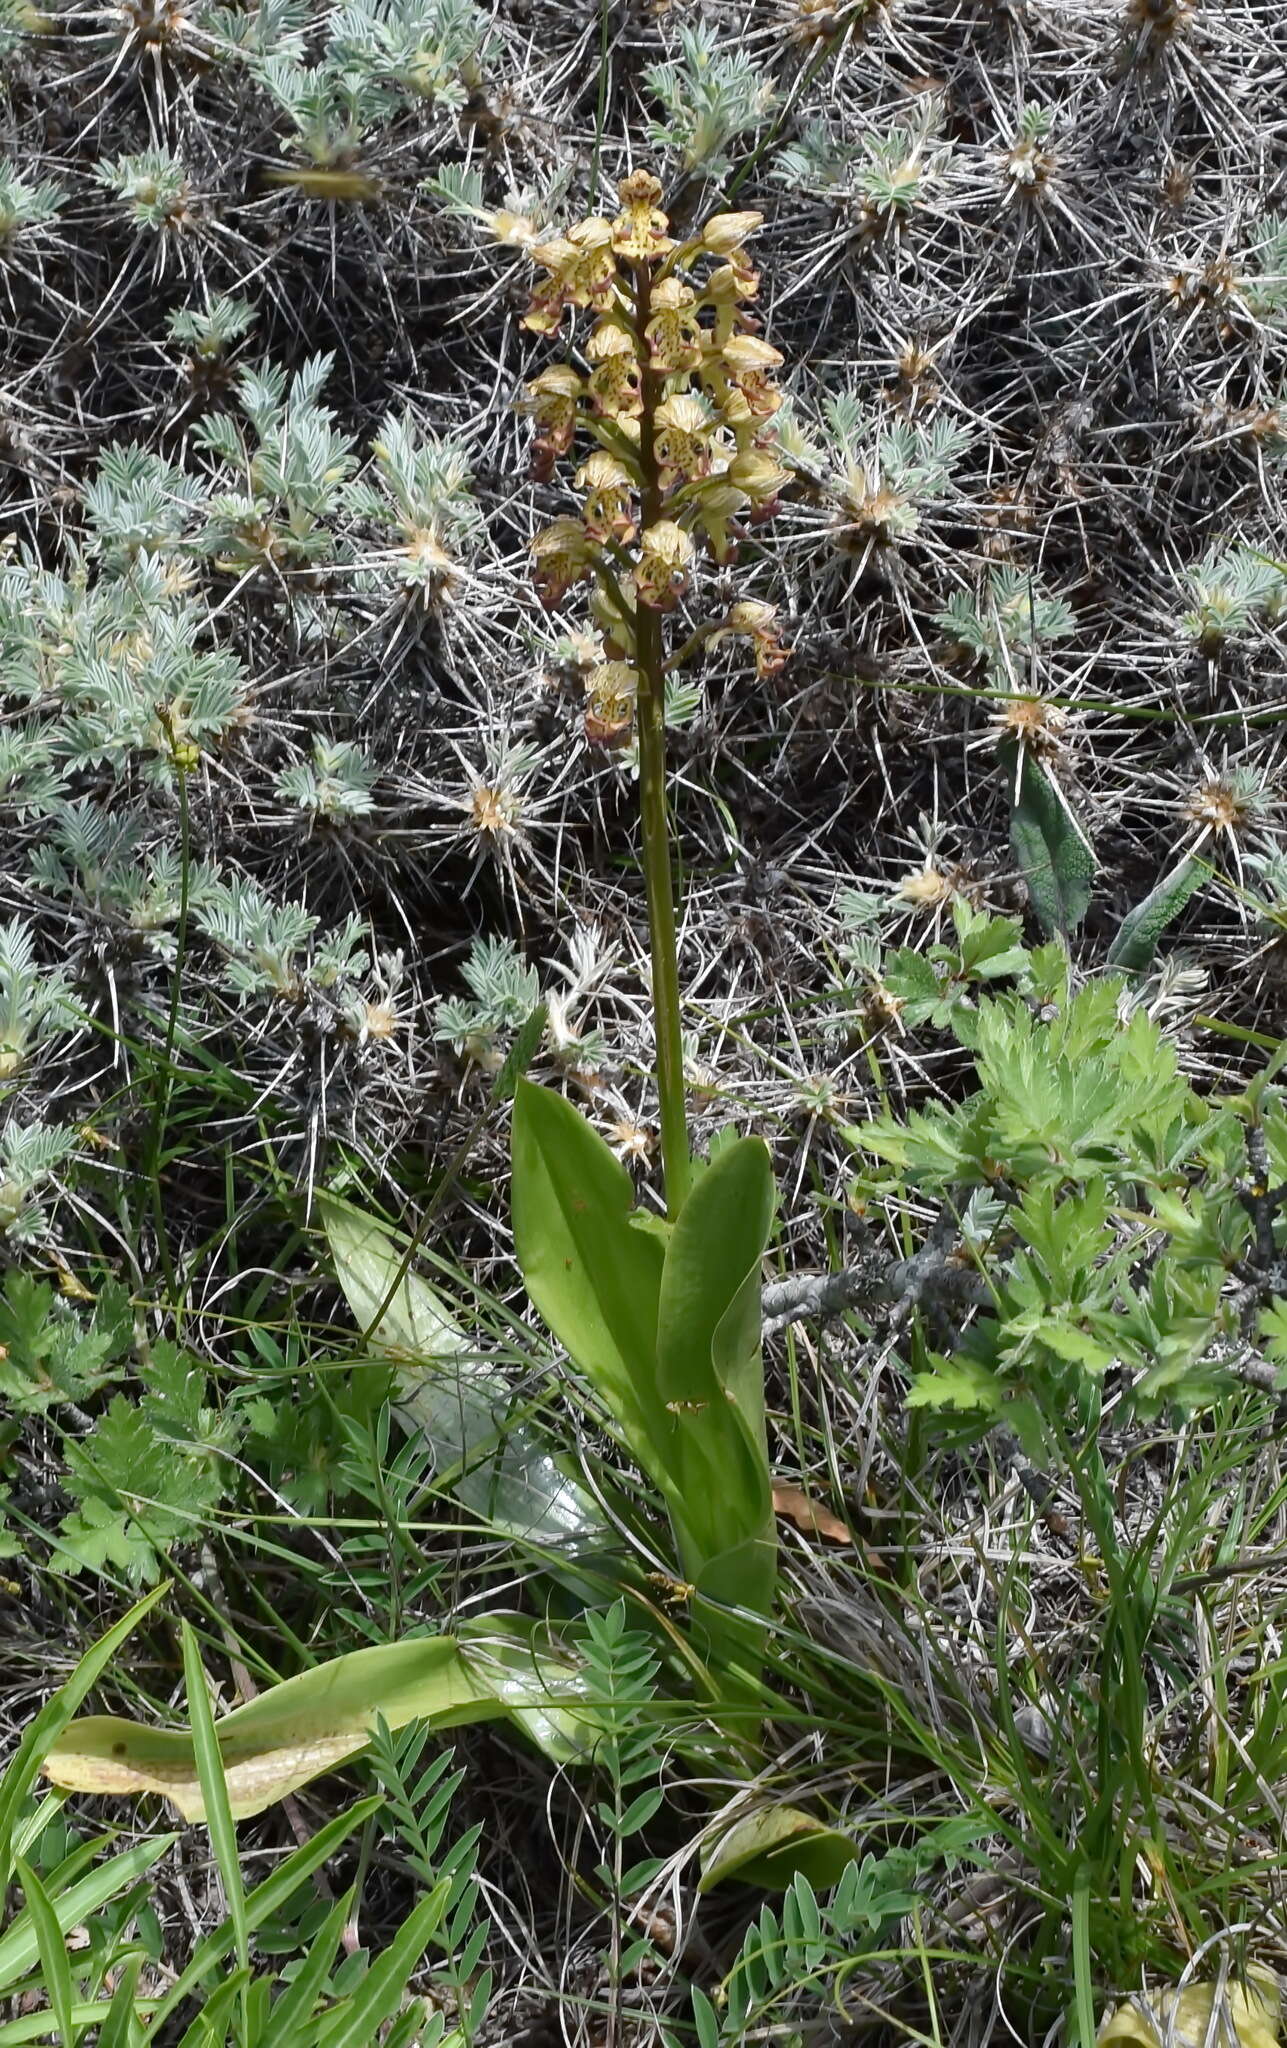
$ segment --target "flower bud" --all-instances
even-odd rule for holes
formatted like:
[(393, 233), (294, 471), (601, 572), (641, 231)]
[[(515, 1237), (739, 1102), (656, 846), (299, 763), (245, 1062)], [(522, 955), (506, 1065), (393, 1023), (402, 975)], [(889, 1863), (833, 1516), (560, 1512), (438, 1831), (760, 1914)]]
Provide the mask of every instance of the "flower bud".
[(706, 222), (701, 235), (702, 248), (709, 253), (726, 258), (738, 251), (746, 239), (762, 225), (764, 215), (755, 211), (716, 213)]

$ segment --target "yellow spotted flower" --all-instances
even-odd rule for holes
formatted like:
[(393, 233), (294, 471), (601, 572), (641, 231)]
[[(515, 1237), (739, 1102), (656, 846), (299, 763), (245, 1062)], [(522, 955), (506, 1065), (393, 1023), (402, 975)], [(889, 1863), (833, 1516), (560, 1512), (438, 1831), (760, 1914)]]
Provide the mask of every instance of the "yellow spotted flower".
[(754, 644), (756, 675), (763, 679), (778, 673), (790, 657), (791, 650), (779, 638), (776, 606), (759, 601), (743, 600), (732, 604), (721, 623), (709, 636), (709, 644), (713, 647), (726, 638), (746, 638)]
[(783, 468), (763, 449), (752, 446), (739, 451), (730, 462), (726, 473), (728, 481), (744, 492), (748, 503), (757, 512), (765, 512), (775, 507), (782, 488), (789, 480), (789, 472)]
[(735, 552), (736, 538), (729, 532), (730, 522), (747, 506), (746, 492), (728, 481), (727, 473), (707, 476), (684, 490), (685, 506), (693, 509), (696, 524), (706, 536), (713, 559), (720, 565), (726, 564)]
[(641, 538), (639, 563), (634, 577), (639, 601), (655, 609), (667, 609), (673, 604), (684, 584), (693, 555), (693, 544), (689, 535), (674, 521), (662, 520), (645, 529)]
[(576, 488), (586, 493), (584, 508), (584, 529), (590, 540), (601, 542), (613, 539), (624, 545), (634, 536), (635, 527), (631, 508), (632, 478), (624, 464), (606, 451), (598, 450), (591, 454), (575, 475)]
[(769, 382), (770, 373), (785, 360), (778, 350), (756, 336), (735, 333), (725, 342), (720, 353), (720, 360), (730, 387), (742, 394), (752, 415), (761, 419), (770, 417), (781, 406), (781, 395)]
[(710, 469), (712, 420), (708, 407), (694, 393), (677, 393), (665, 399), (657, 409), (655, 447), (663, 489), (668, 489), (676, 480), (703, 477)]
[(585, 734), (590, 743), (606, 746), (619, 746), (628, 742), (633, 724), (638, 684), (638, 672), (626, 661), (614, 660), (597, 665), (588, 675), (586, 688)]
[(568, 296), (571, 304), (603, 308), (611, 302), (616, 282), (616, 260), (612, 245), (612, 223), (605, 218), (595, 216), (582, 221), (569, 231), (568, 240), (578, 252), (568, 271)]
[(574, 438), (578, 414), (578, 404), (584, 389), (580, 375), (569, 365), (559, 364), (546, 369), (527, 385), (527, 409), (533, 413), (542, 431), (541, 439), (557, 456), (567, 452)]
[(537, 533), (530, 546), (534, 561), (534, 580), (543, 605), (548, 609), (555, 608), (570, 589), (593, 572), (590, 545), (582, 522), (563, 515)]
[(742, 245), (763, 223), (763, 215), (757, 211), (721, 212), (710, 217), (701, 232), (701, 246), (704, 251), (725, 258), (733, 258), (742, 254)]
[(629, 263), (649, 262), (670, 252), (675, 247), (667, 232), (669, 219), (658, 205), (663, 193), (661, 183), (648, 172), (636, 171), (622, 181), (617, 189), (622, 209), (612, 225), (612, 246), (623, 260)]
[(642, 380), (633, 337), (615, 322), (603, 320), (596, 328), (586, 344), (586, 354), (594, 366), (588, 381), (588, 388), (596, 411), (606, 416), (637, 415), (642, 409)]
[(649, 369), (668, 375), (693, 370), (702, 360), (702, 338), (695, 311), (695, 294), (680, 279), (669, 277), (660, 281), (651, 294), (652, 317), (646, 322), (645, 335), (649, 348)]

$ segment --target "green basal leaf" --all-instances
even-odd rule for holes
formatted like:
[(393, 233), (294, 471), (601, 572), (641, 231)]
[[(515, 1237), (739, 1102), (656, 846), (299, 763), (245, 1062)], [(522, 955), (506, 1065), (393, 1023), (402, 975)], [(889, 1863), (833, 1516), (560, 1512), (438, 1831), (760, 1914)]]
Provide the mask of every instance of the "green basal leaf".
[(1206, 863), (1186, 857), (1125, 917), (1109, 949), (1108, 964), (1133, 973), (1145, 972), (1150, 965), (1159, 939), (1208, 877), (1210, 870)]
[(1067, 934), (1077, 930), (1089, 906), (1096, 865), (1093, 850), (1062, 792), (1028, 750), (1012, 740), (998, 750), (1017, 792), (1011, 815), (1011, 843), (1019, 869), (1027, 882), (1032, 905), (1045, 931)]
[(656, 1385), (657, 1316), (666, 1244), (656, 1234), (632, 1227), (633, 1190), (627, 1170), (569, 1102), (559, 1095), (524, 1081), (516, 1089), (512, 1139), (513, 1174), (512, 1203), (516, 1256), (534, 1306), (607, 1407), (630, 1454), (671, 1504), (668, 1452), (674, 1429)]
[(771, 1610), (776, 1574), (776, 1541), (765, 1439), (760, 1345), (760, 1274), (776, 1202), (770, 1159), (762, 1141), (747, 1137), (722, 1148), (693, 1187), (673, 1226), (663, 1269), (658, 1312), (656, 1379), (673, 1428), (667, 1456), (683, 1518), (677, 1528), (685, 1571), (701, 1591), (716, 1599), (765, 1613)]

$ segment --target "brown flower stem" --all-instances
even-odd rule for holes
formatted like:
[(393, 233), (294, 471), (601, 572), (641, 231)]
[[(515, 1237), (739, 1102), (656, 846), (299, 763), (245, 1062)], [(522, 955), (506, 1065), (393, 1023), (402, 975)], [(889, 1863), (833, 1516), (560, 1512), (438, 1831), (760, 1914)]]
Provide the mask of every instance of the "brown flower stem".
[[(636, 658), (638, 681), (636, 720), (639, 752), (643, 859), (648, 909), (663, 1174), (668, 1215), (674, 1220), (687, 1194), (691, 1168), (685, 1097), (670, 829), (666, 779), (665, 666), (661, 613), (639, 601), (635, 610)], [(663, 518), (663, 496), (655, 447), (655, 415), (665, 380), (647, 367), (651, 287), (648, 265), (635, 266), (635, 326), (643, 369), (639, 444), (641, 528), (644, 532)]]

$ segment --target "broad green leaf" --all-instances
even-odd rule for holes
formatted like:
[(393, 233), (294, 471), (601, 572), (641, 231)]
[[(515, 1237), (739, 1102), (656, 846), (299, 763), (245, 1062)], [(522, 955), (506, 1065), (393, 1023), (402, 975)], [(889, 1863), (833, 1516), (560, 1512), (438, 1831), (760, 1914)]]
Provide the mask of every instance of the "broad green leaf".
[(1226, 1984), (1191, 1983), (1183, 1989), (1164, 1988), (1145, 1997), (1137, 1995), (1102, 2020), (1096, 2037), (1099, 2048), (1119, 2042), (1138, 2048), (1164, 2048), (1165, 2043), (1230, 2039), (1240, 2048), (1276, 2048), (1281, 2036), (1282, 1988), (1278, 1977), (1266, 1964), (1248, 1963), (1244, 1978), (1232, 1976)]
[(760, 1269), (774, 1214), (775, 1193), (768, 1151), (759, 1139), (746, 1138), (723, 1148), (694, 1185), (673, 1226), (662, 1272), (657, 1325), (657, 1388), (672, 1423), (668, 1456), (677, 1533), (685, 1570), (699, 1590), (717, 1600), (767, 1613), (773, 1603), (776, 1539), (765, 1437), (760, 1349)]
[(516, 1614), (494, 1613), (483, 1619), (462, 1621), (458, 1632), (463, 1651), (476, 1677), (490, 1689), (540, 1751), (554, 1764), (565, 1765), (582, 1759), (602, 1731), (596, 1722), (582, 1663), (564, 1648), (542, 1620)]
[(1031, 904), (1046, 932), (1072, 933), (1079, 926), (1090, 903), (1096, 864), (1092, 847), (1058, 787), (1027, 749), (1012, 741), (1000, 749), (1000, 758), (1009, 768), (1017, 792), (1012, 811), (1010, 838), (1016, 861), (1028, 885)]
[[(436, 1637), (367, 1648), (324, 1663), (268, 1690), (214, 1724), (234, 1818), (251, 1816), (363, 1750), (378, 1714), (393, 1731), (417, 1719), (444, 1728), (511, 1714), (521, 1707), (545, 1716), (559, 1701), (535, 1656), (529, 1664), (530, 1692), (526, 1695), (510, 1666), (486, 1677), (487, 1653), (467, 1653), (455, 1638)], [(75, 1721), (44, 1758), (46, 1776), (65, 1789), (105, 1794), (161, 1793), (187, 1821), (207, 1817), (191, 1731), (155, 1729), (118, 1717), (100, 1716)], [(576, 1705), (575, 1683), (569, 1683), (567, 1704)]]
[(670, 1501), (673, 1493), (668, 1455), (672, 1437), (671, 1420), (656, 1387), (656, 1335), (664, 1245), (656, 1233), (631, 1227), (632, 1185), (624, 1166), (570, 1103), (554, 1092), (521, 1081), (516, 1091), (512, 1138), (514, 1239), (518, 1261), (533, 1304), (608, 1408), (632, 1456)]
[(809, 1814), (788, 1804), (771, 1804), (742, 1815), (703, 1852), (698, 1890), (703, 1893), (731, 1879), (773, 1890), (784, 1889), (799, 1871), (817, 1891), (834, 1886), (859, 1853), (852, 1839)]
[(1107, 964), (1133, 972), (1145, 972), (1151, 963), (1159, 938), (1180, 913), (1211, 872), (1206, 862), (1186, 857), (1125, 917), (1108, 951)]
[(339, 1281), (357, 1323), (366, 1332), (379, 1315), (378, 1326), (367, 1342), (395, 1366), (398, 1413), (405, 1425), (430, 1445), (439, 1472), (464, 1469), (450, 1490), (471, 1512), (515, 1537), (552, 1544), (603, 1535), (606, 1525), (591, 1496), (564, 1474), (536, 1429), (507, 1419), (512, 1393), (504, 1376), (482, 1360), (435, 1288), (413, 1271), (402, 1272), (407, 1248), (377, 1221), (334, 1196), (323, 1194), (316, 1199)]
[(417, 1273), (403, 1269), (406, 1253), (377, 1221), (330, 1193), (318, 1193), (315, 1205), (325, 1228), (340, 1285), (367, 1342), (381, 1354), (412, 1365), (467, 1355), (472, 1347), (466, 1333), (446, 1307), (437, 1291)]

